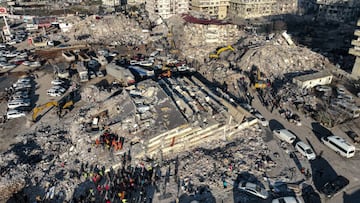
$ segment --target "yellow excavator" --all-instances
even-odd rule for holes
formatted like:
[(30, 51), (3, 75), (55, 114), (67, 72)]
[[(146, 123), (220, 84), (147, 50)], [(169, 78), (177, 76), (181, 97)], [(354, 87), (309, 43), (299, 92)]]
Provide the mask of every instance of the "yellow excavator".
[(261, 79), (261, 75), (259, 74), (261, 74), (259, 69), (257, 69), (257, 80), (256, 80), (254, 85), (255, 89), (263, 89), (268, 87), (268, 82), (265, 80)]
[(33, 122), (37, 122), (39, 120), (38, 116), (40, 112), (41, 112), (45, 109), (50, 108), (54, 106), (57, 107), (57, 113), (59, 117), (65, 116), (63, 114), (63, 110), (68, 110), (72, 108), (73, 108), (74, 103), (79, 100), (79, 95), (78, 89), (76, 89), (68, 94), (58, 101), (51, 101), (44, 104), (36, 107), (33, 109), (32, 120)]
[(209, 58), (214, 59), (218, 59), (221, 53), (225, 51), (230, 50), (234, 52), (235, 52), (235, 50), (230, 44), (229, 46), (223, 47), (217, 50), (216, 53), (211, 53), (209, 56)]

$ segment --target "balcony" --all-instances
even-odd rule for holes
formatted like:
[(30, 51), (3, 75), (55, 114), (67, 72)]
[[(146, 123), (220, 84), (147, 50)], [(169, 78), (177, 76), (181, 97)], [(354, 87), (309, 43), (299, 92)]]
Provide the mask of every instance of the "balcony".
[(356, 29), (354, 33), (354, 35), (360, 37), (360, 30), (358, 29)]
[(360, 47), (360, 40), (352, 40), (351, 43), (351, 45)]
[(360, 57), (360, 50), (357, 50), (353, 48), (350, 48), (349, 50), (349, 54), (359, 57)]

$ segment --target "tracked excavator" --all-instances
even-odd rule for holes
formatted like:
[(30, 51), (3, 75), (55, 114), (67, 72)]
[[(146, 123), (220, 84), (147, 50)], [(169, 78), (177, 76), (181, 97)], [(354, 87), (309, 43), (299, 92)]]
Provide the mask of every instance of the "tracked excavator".
[(39, 114), (44, 110), (53, 107), (57, 107), (57, 113), (59, 117), (60, 118), (64, 116), (67, 112), (73, 108), (74, 103), (80, 100), (80, 98), (79, 89), (76, 89), (67, 94), (58, 101), (51, 101), (39, 106), (38, 106), (33, 109), (32, 120), (33, 122), (37, 122), (40, 118), (39, 119)]
[(218, 59), (221, 53), (225, 51), (230, 50), (234, 52), (235, 52), (235, 50), (230, 44), (229, 46), (223, 47), (217, 50), (216, 53), (211, 53), (209, 56), (210, 59)]

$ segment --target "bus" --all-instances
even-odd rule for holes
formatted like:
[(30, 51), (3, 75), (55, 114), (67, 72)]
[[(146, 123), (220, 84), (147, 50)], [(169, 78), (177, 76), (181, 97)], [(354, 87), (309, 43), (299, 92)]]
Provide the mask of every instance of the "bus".
[(344, 157), (349, 158), (353, 157), (355, 154), (355, 146), (352, 145), (347, 142), (342, 138), (338, 136), (334, 135), (331, 136), (323, 137), (322, 136), (321, 140), (323, 143), (324, 144), (333, 150), (337, 153)]

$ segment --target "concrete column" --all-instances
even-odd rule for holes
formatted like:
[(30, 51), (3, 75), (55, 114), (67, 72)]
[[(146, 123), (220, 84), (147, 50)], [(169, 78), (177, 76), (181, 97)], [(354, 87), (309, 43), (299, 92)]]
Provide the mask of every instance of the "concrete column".
[(351, 73), (353, 77), (358, 78), (360, 78), (360, 57), (356, 57), (356, 58), (353, 68), (352, 73)]

